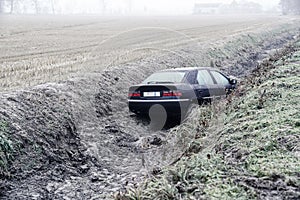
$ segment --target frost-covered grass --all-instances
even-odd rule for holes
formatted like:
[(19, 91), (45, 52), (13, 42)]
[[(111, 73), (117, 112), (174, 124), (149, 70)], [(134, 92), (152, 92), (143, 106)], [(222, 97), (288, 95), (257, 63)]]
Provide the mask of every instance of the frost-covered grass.
[[(296, 51), (291, 55), (284, 57), (280, 60), (264, 68), (250, 79), (261, 82), (256, 85), (243, 85), (243, 91), (238, 91), (245, 94), (240, 97), (233, 97), (232, 102), (225, 110), (226, 116), (218, 117), (218, 123), (215, 123), (216, 119), (210, 119), (209, 126), (204, 129), (198, 127), (203, 127), (203, 107), (197, 110), (198, 121), (194, 125), (198, 128), (198, 132), (190, 143), (189, 148), (177, 163), (166, 168), (158, 175), (151, 177), (136, 188), (129, 188), (127, 194), (116, 197), (120, 199), (240, 199), (279, 198), (296, 199), (300, 197), (300, 161), (300, 101), (300, 81), (299, 77), (300, 71), (299, 57), (300, 51)], [(299, 49), (300, 43), (297, 43), (296, 49)]]
[(1, 176), (5, 173), (6, 173), (8, 166), (10, 160), (11, 162), (13, 150), (13, 146), (12, 142), (9, 138), (7, 134), (8, 125), (5, 121), (1, 121), (0, 119), (0, 176)]

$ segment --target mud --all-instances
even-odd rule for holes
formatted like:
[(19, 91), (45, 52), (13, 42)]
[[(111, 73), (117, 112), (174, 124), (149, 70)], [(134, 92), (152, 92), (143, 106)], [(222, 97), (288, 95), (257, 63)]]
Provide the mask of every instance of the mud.
[[(177, 159), (182, 147), (173, 140), (168, 140), (170, 129), (152, 132), (149, 127), (149, 120), (137, 118), (128, 112), (126, 99), (128, 87), (139, 82), (154, 71), (171, 67), (183, 67), (191, 65), (187, 61), (173, 54), (164, 54), (157, 56), (151, 56), (141, 60), (108, 68), (106, 70), (90, 73), (80, 78), (75, 78), (57, 83), (49, 83), (24, 90), (1, 94), (0, 105), (0, 118), (8, 122), (11, 138), (17, 145), (15, 152), (15, 158), (7, 172), (1, 176), (0, 189), (1, 199), (112, 199), (113, 195), (124, 190), (126, 186), (134, 185), (146, 177), (156, 173), (162, 167), (171, 163)], [(202, 65), (213, 64), (224, 71), (242, 78), (248, 74), (257, 64), (261, 60), (270, 54), (270, 50), (282, 48), (290, 42), (294, 40), (299, 30), (291, 29), (287, 31), (277, 32), (274, 37), (254, 35), (259, 41), (252, 43), (243, 42), (253, 36), (241, 36), (231, 40), (230, 51), (223, 50), (227, 47), (216, 43), (209, 43), (210, 47), (206, 49), (202, 47), (189, 44), (181, 47), (177, 52), (188, 55)], [(164, 148), (171, 144), (178, 149), (174, 151)], [(234, 49), (237, 45), (239, 49)]]

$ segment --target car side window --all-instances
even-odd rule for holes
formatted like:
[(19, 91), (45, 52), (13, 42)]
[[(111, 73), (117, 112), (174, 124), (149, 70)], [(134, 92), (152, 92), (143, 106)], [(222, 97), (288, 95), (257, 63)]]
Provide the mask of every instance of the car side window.
[(207, 70), (199, 70), (198, 73), (197, 80), (200, 86), (201, 85), (212, 85), (214, 84), (213, 80), (211, 76)]
[(229, 84), (229, 80), (223, 75), (220, 73), (215, 71), (211, 71), (211, 73), (214, 77), (217, 83), (218, 84), (223, 85), (227, 85)]

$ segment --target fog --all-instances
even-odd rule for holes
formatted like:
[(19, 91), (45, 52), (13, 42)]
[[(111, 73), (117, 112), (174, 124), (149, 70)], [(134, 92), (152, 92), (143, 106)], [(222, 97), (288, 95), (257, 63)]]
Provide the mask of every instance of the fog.
[[(142, 14), (149, 15), (153, 14), (158, 15), (170, 14), (174, 15), (187, 14), (192, 14), (193, 12), (194, 5), (198, 3), (205, 3), (209, 4), (214, 3), (229, 4), (233, 2), (233, 0), (60, 0), (60, 7), (63, 8), (63, 13), (68, 13), (68, 11), (73, 10), (73, 12), (83, 12), (98, 13), (102, 11), (103, 7), (105, 7), (104, 10), (105, 14)], [(259, 3), (263, 8), (265, 10), (273, 8), (279, 4), (279, 0), (266, 0), (262, 1), (258, 0), (251, 0), (251, 2)], [(237, 2), (245, 2), (245, 0), (237, 0)], [(74, 9), (70, 9), (70, 5), (74, 5)]]
[[(278, 6), (280, 0), (262, 0), (264, 1), (256, 0), (0, 0), (0, 12), (11, 13), (42, 14), (40, 13), (51, 14), (90, 14), (113, 15), (178, 15), (195, 14), (195, 8), (198, 4), (197, 12), (199, 12), (199, 8), (204, 8), (200, 13), (213, 14), (223, 12), (225, 7), (227, 13), (235, 12), (235, 10), (229, 6), (234, 4), (245, 5), (243, 9), (239, 8), (240, 13), (248, 12), (246, 11), (250, 4), (251, 13), (256, 12), (263, 12), (273, 10)], [(252, 6), (256, 6), (256, 10), (254, 12)]]

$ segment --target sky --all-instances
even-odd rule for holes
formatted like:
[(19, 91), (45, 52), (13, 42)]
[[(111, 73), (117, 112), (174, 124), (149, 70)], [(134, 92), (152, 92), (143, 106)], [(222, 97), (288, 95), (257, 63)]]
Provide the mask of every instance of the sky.
[[(102, 0), (106, 2), (106, 9), (108, 13), (113, 14), (119, 13), (120, 14), (132, 13), (133, 14), (191, 14), (195, 3), (220, 3), (229, 4), (234, 0)], [(62, 12), (68, 12), (68, 8), (72, 7), (76, 10), (83, 10), (88, 13), (99, 11), (100, 5), (101, 0), (59, 0), (62, 10), (63, 8)], [(269, 9), (279, 4), (279, 0), (248, 0), (254, 2), (258, 3), (262, 5), (264, 9)], [(246, 0), (235, 0), (238, 2)]]

